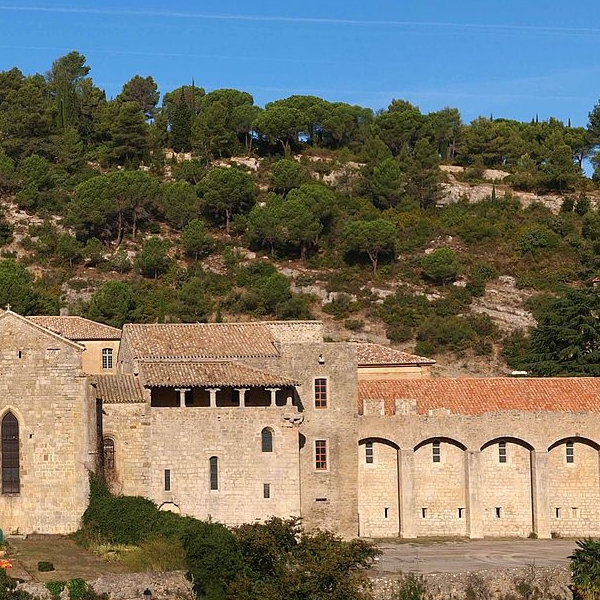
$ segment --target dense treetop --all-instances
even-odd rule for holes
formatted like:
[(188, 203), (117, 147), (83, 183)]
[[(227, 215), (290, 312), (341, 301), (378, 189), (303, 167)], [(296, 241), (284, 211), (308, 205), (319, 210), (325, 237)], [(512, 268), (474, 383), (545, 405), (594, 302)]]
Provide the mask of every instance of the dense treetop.
[[(250, 93), (234, 89), (207, 90), (192, 83), (161, 91), (150, 74), (134, 75), (113, 100), (94, 84), (86, 57), (75, 51), (53, 60), (46, 74), (25, 75), (16, 67), (0, 73), (0, 194), (6, 215), (0, 218), (0, 241), (4, 262), (0, 262), (0, 289), (18, 291), (19, 299), (6, 298), (22, 312), (55, 311), (61, 303), (78, 312), (117, 325), (129, 320), (212, 320), (243, 313), (280, 318), (319, 317), (320, 305), (298, 291), (319, 282), (335, 297), (323, 308), (356, 333), (367, 320), (382, 321), (393, 342), (416, 341), (418, 350), (487, 353), (505, 337), (486, 316), (469, 314), (472, 299), (483, 294), (487, 283), (500, 275), (513, 275), (519, 287), (553, 296), (582, 286), (600, 274), (600, 218), (596, 205), (600, 182), (600, 102), (590, 110), (588, 127), (573, 127), (558, 120), (539, 121), (534, 113), (529, 123), (483, 116), (464, 124), (457, 109), (449, 107), (427, 114), (403, 99), (394, 99), (381, 111), (306, 95), (296, 95), (256, 107)], [(479, 204), (443, 202), (449, 167), (464, 184), (484, 183), (485, 169), (502, 170), (506, 175)], [(521, 193), (556, 194), (562, 204), (560, 212), (532, 202), (525, 208), (516, 196)], [(280, 261), (295, 261), (295, 288)], [(524, 352), (525, 345), (511, 337), (509, 357)], [(369, 292), (374, 284), (389, 289), (384, 301)], [(14, 217), (17, 208), (29, 215), (27, 219)], [(260, 260), (247, 260), (254, 251)]]

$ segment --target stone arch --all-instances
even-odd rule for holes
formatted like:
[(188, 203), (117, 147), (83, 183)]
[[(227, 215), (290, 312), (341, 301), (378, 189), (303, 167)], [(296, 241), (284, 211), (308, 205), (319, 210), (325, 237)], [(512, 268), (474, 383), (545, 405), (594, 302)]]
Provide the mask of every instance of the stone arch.
[(525, 440), (511, 436), (499, 436), (489, 440), (482, 445), (480, 449), (482, 451), (499, 442), (506, 442), (518, 445), (530, 451), (530, 452), (534, 450), (534, 447), (530, 443)]
[(479, 460), (479, 492), (483, 531), (488, 535), (526, 537), (534, 530), (533, 515), (532, 458), (533, 445), (522, 438), (507, 435), (491, 438), (481, 446)]
[(360, 438), (357, 446), (358, 456), (358, 493), (359, 535), (366, 537), (398, 537), (400, 520), (399, 515), (399, 489), (398, 456), (399, 446), (390, 439), (374, 436)]
[(430, 437), (416, 444), (414, 448), (415, 452), (420, 449), (424, 446), (431, 443), (436, 442), (441, 442), (450, 444), (457, 447), (464, 451), (467, 449), (466, 445), (456, 439), (444, 436), (433, 436), (435, 437)]
[(465, 444), (454, 438), (442, 435), (429, 437), (416, 444), (414, 448), (413, 466), (414, 476), (413, 488), (414, 506), (413, 511), (416, 536), (464, 536), (467, 532), (467, 505), (466, 472), (467, 456)]
[(586, 437), (576, 435), (559, 439), (552, 443), (548, 448), (547, 483), (547, 497), (550, 526), (550, 531), (560, 535), (574, 537), (600, 535), (600, 444)]

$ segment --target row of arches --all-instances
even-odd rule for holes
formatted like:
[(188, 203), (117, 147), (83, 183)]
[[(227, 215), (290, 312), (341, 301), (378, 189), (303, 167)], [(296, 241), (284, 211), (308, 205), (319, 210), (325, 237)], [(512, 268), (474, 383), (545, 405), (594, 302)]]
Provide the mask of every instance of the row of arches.
[(381, 438), (363, 438), (359, 445), (359, 509), (361, 534), (367, 536), (484, 536), (527, 536), (534, 532), (540, 537), (549, 537), (553, 534), (569, 536), (600, 534), (600, 445), (593, 440), (578, 436), (558, 439), (540, 452), (523, 440), (507, 436), (491, 439), (475, 450), (468, 450), (461, 442), (445, 437), (428, 438), (407, 449), (402, 449), (394, 442)]

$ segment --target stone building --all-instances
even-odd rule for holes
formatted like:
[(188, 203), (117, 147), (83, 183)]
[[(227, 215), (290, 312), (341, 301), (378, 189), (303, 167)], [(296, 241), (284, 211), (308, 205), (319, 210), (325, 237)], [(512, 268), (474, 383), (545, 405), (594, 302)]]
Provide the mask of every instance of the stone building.
[[(147, 496), (163, 509), (234, 525), (271, 516), (301, 516), (307, 526), (326, 527), (345, 537), (502, 536), (600, 535), (600, 384), (593, 378), (546, 378), (437, 379), (430, 376), (433, 361), (374, 344), (325, 342), (321, 322), (292, 322), (125, 325), (122, 331), (75, 317), (21, 317), (10, 311), (0, 314), (0, 357), (2, 368), (0, 407), (2, 490), (0, 497), (0, 527), (6, 532), (68, 532), (76, 529), (87, 501), (88, 471), (102, 468), (114, 492)], [(110, 368), (103, 350), (112, 349)]]

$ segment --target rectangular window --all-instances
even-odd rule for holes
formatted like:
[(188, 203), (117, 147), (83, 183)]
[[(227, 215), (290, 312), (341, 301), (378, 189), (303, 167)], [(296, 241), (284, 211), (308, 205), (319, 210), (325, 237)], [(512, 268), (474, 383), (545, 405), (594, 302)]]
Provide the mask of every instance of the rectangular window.
[(437, 463), (441, 462), (441, 446), (439, 441), (435, 441), (432, 445), (432, 462)]
[(270, 484), (268, 483), (264, 483), (263, 486), (263, 498), (268, 499), (271, 497), (270, 492)]
[(370, 464), (374, 463), (374, 455), (373, 442), (367, 442), (365, 445), (365, 463)]
[(464, 508), (460, 507), (458, 509), (458, 518), (460, 519), (464, 518), (463, 517)]
[(427, 508), (421, 508), (421, 518), (426, 518), (427, 512)]
[(501, 518), (501, 507), (495, 507), (495, 515), (497, 519)]
[(384, 519), (386, 519), (386, 521), (389, 517), (389, 507), (385, 507), (384, 510)]
[(214, 456), (209, 458), (210, 476), (210, 490), (219, 490), (218, 477), (218, 457)]
[(164, 472), (164, 490), (166, 491), (170, 491), (171, 489), (171, 474), (170, 469), (165, 469)]
[(315, 380), (314, 384), (315, 404), (315, 408), (327, 408), (327, 379), (323, 378), (319, 378)]
[(506, 442), (502, 441), (500, 441), (498, 447), (498, 457), (499, 463), (506, 463), (507, 461), (507, 455)]
[(560, 518), (560, 509), (561, 508), (557, 507), (555, 509), (555, 518)]
[(569, 463), (574, 463), (574, 446), (573, 442), (567, 442), (566, 445), (566, 462)]
[(110, 348), (102, 348), (102, 369), (113, 369), (113, 350)]
[(327, 444), (326, 440), (315, 440), (315, 468), (318, 470), (327, 470)]

